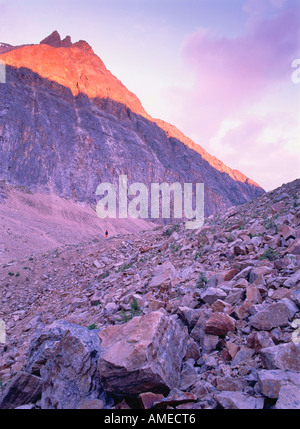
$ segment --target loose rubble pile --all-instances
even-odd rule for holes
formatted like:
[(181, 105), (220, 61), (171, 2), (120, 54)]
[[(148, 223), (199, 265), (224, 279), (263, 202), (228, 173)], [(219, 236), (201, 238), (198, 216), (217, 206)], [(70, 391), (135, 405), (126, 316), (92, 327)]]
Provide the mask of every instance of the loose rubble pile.
[(160, 227), (134, 235), (117, 236), (76, 246), (66, 246), (42, 255), (11, 262), (2, 268), (0, 296), (1, 307), (0, 316), (6, 323), (6, 342), (0, 346), (0, 408), (113, 408), (224, 409), (300, 408), (300, 231), (300, 180), (296, 180), (249, 203), (208, 218), (200, 231), (189, 231), (181, 224)]

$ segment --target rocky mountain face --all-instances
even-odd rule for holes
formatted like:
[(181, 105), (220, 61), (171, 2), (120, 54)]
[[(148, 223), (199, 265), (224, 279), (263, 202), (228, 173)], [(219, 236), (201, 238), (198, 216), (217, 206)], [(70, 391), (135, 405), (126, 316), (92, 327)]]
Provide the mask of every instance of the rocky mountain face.
[(300, 314), (300, 180), (296, 180), (251, 202), (208, 217), (203, 228), (195, 232), (185, 230), (183, 223), (163, 226), (136, 234), (120, 235), (75, 246), (66, 245), (46, 253), (5, 264), (1, 272), (0, 317), (6, 323), (6, 339), (0, 348), (0, 377), (1, 383), (0, 408), (85, 409), (177, 409), (300, 409), (300, 349), (299, 338)]
[(24, 186), (34, 192), (40, 191), (91, 204), (96, 204), (96, 188), (102, 181), (117, 185), (119, 174), (127, 175), (129, 184), (133, 182), (152, 183), (205, 183), (205, 211), (207, 215), (230, 206), (244, 203), (260, 195), (263, 191), (258, 185), (239, 172), (228, 167), (194, 143), (173, 126), (163, 121), (151, 118), (145, 111), (137, 97), (133, 94), (114, 76), (108, 71), (100, 58), (95, 55), (91, 47), (84, 40), (73, 44), (68, 36), (62, 41), (58, 33), (54, 32), (39, 44), (14, 47), (2, 44), (0, 58), (6, 62), (6, 84), (0, 84), (0, 178), (13, 185)]

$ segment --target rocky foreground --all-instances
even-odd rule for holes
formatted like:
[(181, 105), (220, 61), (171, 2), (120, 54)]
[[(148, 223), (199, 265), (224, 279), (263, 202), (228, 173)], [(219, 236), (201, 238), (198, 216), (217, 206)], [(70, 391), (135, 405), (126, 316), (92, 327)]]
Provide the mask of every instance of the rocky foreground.
[(58, 408), (113, 409), (124, 408), (229, 409), (300, 409), (300, 286), (300, 180), (296, 180), (249, 203), (208, 218), (203, 228), (197, 231), (186, 231), (183, 224), (160, 227), (133, 235), (116, 236), (75, 246), (66, 246), (47, 253), (11, 262), (1, 267), (0, 318), (6, 322), (6, 343), (0, 346), (0, 408)]

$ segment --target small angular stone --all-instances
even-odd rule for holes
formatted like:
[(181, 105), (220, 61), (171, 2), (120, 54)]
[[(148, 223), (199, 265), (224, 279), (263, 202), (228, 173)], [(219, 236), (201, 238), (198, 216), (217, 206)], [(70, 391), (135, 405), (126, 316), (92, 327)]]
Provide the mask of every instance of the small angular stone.
[(270, 336), (269, 332), (263, 331), (261, 332), (252, 332), (249, 336), (247, 340), (247, 346), (254, 349), (255, 352), (257, 352), (263, 348), (271, 347), (275, 346), (275, 344)]
[(235, 320), (231, 317), (226, 314), (222, 313), (213, 313), (205, 324), (205, 325), (204, 329), (205, 333), (209, 334), (223, 336), (221, 335), (226, 335), (227, 332), (230, 331), (234, 332), (235, 328)]
[(140, 393), (139, 398), (140, 402), (143, 409), (150, 409), (153, 407), (154, 403), (160, 402), (164, 397), (162, 394), (157, 394), (150, 392)]
[(209, 288), (202, 292), (200, 296), (203, 301), (211, 305), (217, 300), (220, 299), (220, 300), (225, 299), (227, 295), (222, 289), (218, 288), (209, 287)]
[(295, 255), (300, 255), (300, 238), (296, 238), (289, 246), (286, 250), (286, 253), (289, 253)]
[(185, 403), (193, 402), (197, 402), (197, 396), (192, 393), (188, 392), (184, 392), (178, 389), (173, 389), (166, 398), (163, 399), (155, 403), (154, 404), (153, 408), (160, 409), (166, 408), (169, 406), (175, 407), (178, 405)]
[(246, 347), (241, 347), (239, 351), (236, 354), (232, 361), (231, 366), (234, 367), (249, 360), (253, 355), (254, 354), (254, 350)]

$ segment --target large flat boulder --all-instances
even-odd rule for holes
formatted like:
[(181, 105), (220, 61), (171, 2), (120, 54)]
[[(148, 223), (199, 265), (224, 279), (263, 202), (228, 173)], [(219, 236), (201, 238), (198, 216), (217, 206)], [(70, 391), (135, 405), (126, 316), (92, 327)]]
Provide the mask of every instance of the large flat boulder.
[(99, 337), (101, 341), (101, 352), (98, 364), (99, 373), (105, 390), (116, 395), (134, 395), (150, 391), (158, 392), (179, 386), (181, 364), (187, 348), (188, 336), (187, 328), (182, 328), (174, 319), (167, 316), (161, 312), (157, 311), (152, 313), (134, 318), (125, 324), (111, 326), (99, 332)]

